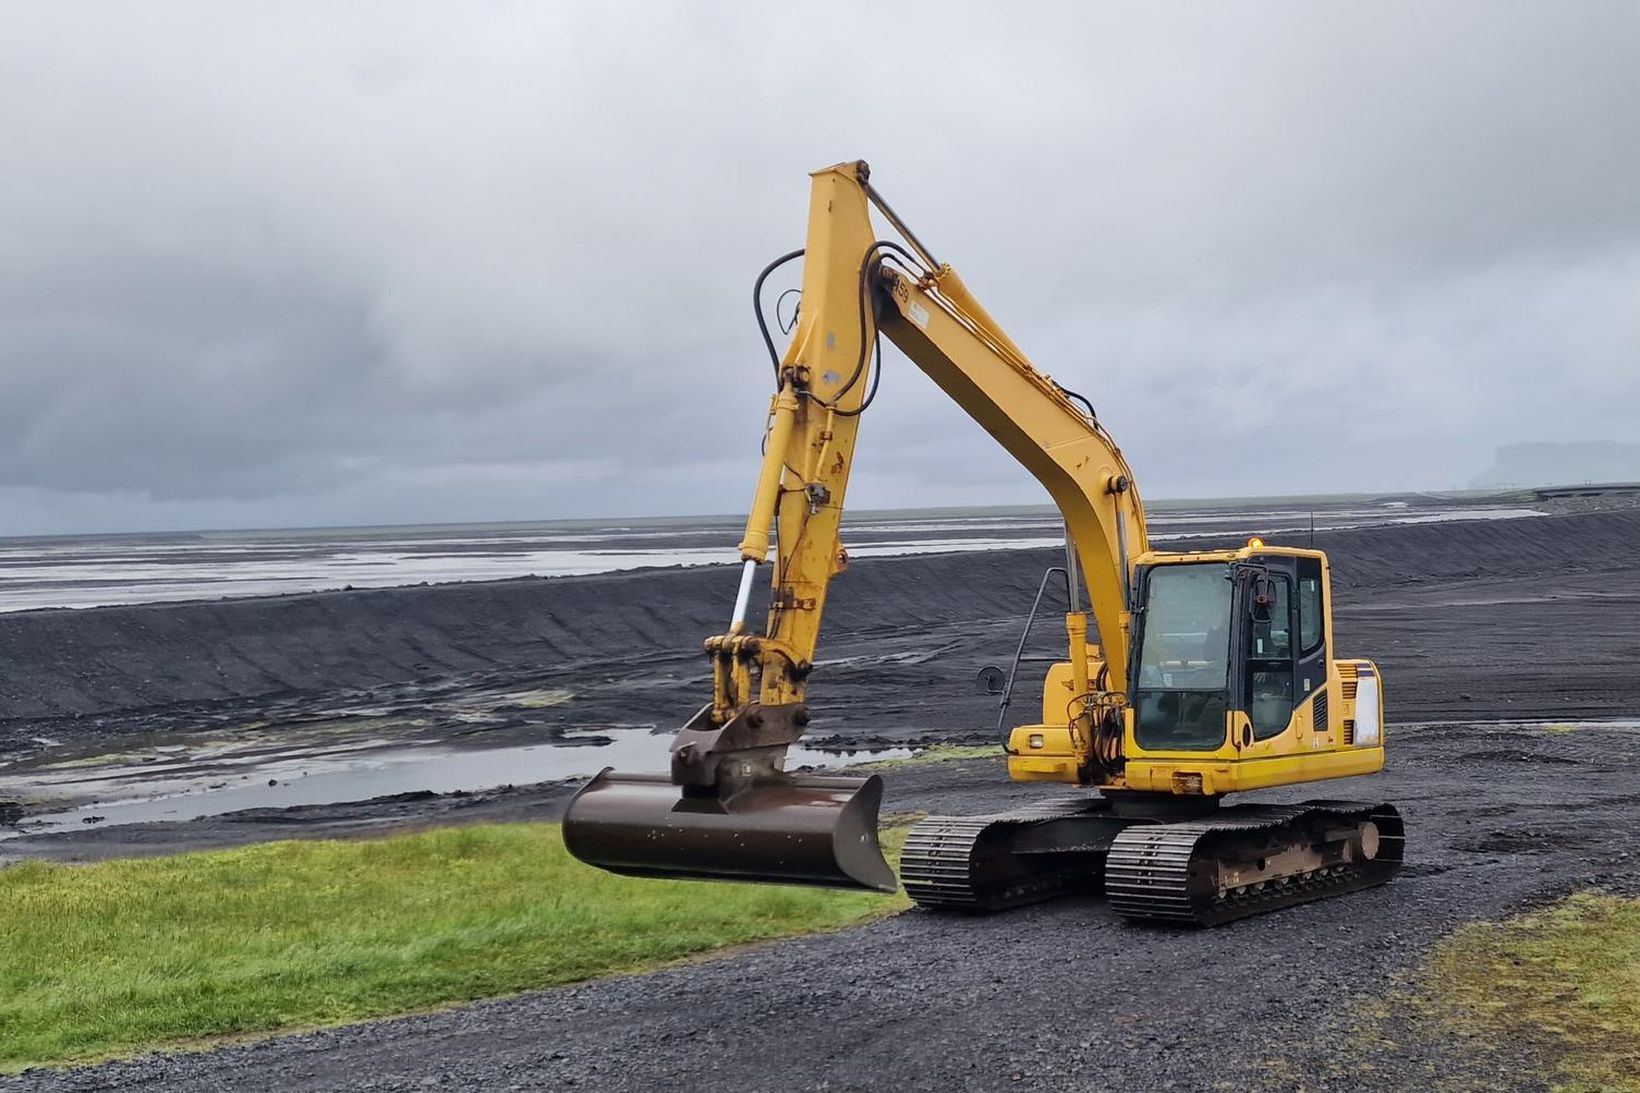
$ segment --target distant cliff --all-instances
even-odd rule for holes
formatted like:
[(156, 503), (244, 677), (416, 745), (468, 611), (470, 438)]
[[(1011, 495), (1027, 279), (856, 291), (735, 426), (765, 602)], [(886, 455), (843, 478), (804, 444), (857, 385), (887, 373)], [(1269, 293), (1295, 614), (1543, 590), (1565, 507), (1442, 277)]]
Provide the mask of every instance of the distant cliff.
[(1572, 485), (1586, 482), (1603, 483), (1640, 483), (1640, 444), (1609, 441), (1559, 443), (1523, 443), (1504, 446), (1497, 449), (1491, 466), (1472, 480), (1471, 486), (1477, 488), (1516, 486)]

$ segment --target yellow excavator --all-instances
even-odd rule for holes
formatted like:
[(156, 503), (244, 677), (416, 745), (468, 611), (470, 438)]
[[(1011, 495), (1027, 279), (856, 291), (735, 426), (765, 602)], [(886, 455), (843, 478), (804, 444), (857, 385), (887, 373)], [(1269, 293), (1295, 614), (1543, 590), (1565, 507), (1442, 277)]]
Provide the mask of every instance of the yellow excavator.
[[(1404, 825), (1393, 805), (1325, 801), (1224, 805), (1229, 794), (1378, 772), (1385, 760), (1380, 674), (1371, 660), (1334, 658), (1328, 562), (1323, 552), (1250, 542), (1230, 550), (1152, 551), (1134, 474), (1087, 400), (1037, 370), (946, 264), (937, 261), (871, 185), (865, 162), (846, 162), (813, 173), (806, 246), (765, 268), (753, 292), (777, 387), (767, 419), (763, 460), (740, 552), (743, 570), (728, 632), (706, 639), (714, 695), (675, 736), (668, 774), (599, 773), (572, 799), (562, 835), (576, 858), (620, 874), (895, 889), (897, 879), (878, 846), (881, 778), (788, 773), (784, 759), (810, 720), (807, 694), (829, 582), (848, 564), (838, 533), (860, 419), (875, 397), (884, 335), (1044, 485), (1065, 520), (1068, 655), (1046, 672), (1040, 722), (1011, 729), (1004, 747), (1012, 779), (1087, 787), (1098, 793), (1052, 793), (1034, 806), (992, 816), (923, 818), (905, 836), (898, 879), (919, 906), (985, 912), (1098, 887), (1125, 918), (1208, 925), (1387, 882), (1403, 861)], [(799, 318), (785, 355), (778, 357), (762, 313), (762, 284), (776, 266), (803, 257)], [(767, 623), (760, 634), (746, 624), (755, 571), (774, 553)], [(871, 207), (893, 226), (901, 241), (878, 238)], [(1090, 643), (1084, 592), (1099, 640)]]

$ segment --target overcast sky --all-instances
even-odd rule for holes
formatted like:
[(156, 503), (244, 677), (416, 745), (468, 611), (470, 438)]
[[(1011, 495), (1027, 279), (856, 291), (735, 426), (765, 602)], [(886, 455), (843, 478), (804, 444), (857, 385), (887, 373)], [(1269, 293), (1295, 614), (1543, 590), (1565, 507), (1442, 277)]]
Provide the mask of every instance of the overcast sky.
[[(809, 170), (854, 157), (941, 259), (951, 262), (1037, 365), (1091, 397), (1153, 498), (1465, 486), (1499, 445), (1525, 440), (1640, 440), (1640, 3), (1327, 4), (867, 3), (60, 3), (18, 0), (0, 9), (0, 533), (738, 512), (754, 478), (769, 373), (748, 303), (751, 278), (768, 259), (803, 242)], [(903, 358), (890, 352), (879, 398), (864, 420), (851, 503), (860, 507), (1045, 501), (1037, 486)]]

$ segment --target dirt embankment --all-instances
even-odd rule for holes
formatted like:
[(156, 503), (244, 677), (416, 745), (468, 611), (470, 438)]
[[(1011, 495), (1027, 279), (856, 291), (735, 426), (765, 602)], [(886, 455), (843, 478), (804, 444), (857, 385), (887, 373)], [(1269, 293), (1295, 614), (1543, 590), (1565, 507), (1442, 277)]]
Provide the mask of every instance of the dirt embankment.
[[(733, 592), (733, 570), (713, 567), (194, 603), (29, 612), (0, 616), (0, 753), (32, 747), (34, 737), (77, 742), (121, 732), (206, 726), (256, 718), (268, 709), (365, 700), (391, 705), (433, 690), (515, 680), (569, 688), (578, 698), (553, 715), (571, 721), (673, 724), (698, 704), (704, 679), (699, 640), (722, 627)], [(1603, 717), (1635, 709), (1625, 682), (1640, 645), (1628, 622), (1640, 585), (1640, 511), (1618, 511), (1509, 520), (1404, 526), (1321, 533), (1315, 540), (1333, 558), (1339, 652), (1375, 656), (1389, 675), (1391, 717), (1403, 721), (1466, 716)], [(1055, 551), (1030, 550), (865, 560), (835, 583), (814, 695), (820, 736), (984, 738), (995, 715), (993, 699), (973, 692), (977, 669), (1009, 657), (1042, 569), (1059, 558)], [(1052, 604), (1040, 632), (1046, 644), (1055, 640), (1058, 608)]]

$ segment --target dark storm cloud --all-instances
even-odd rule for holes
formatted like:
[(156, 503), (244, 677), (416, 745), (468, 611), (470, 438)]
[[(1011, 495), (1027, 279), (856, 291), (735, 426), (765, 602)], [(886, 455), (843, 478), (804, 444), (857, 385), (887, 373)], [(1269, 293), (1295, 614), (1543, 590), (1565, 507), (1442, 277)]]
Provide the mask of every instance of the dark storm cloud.
[[(862, 155), (901, 211), (971, 283), (1041, 367), (1093, 397), (1155, 496), (1464, 485), (1502, 444), (1531, 438), (1640, 440), (1640, 7), (1486, 4), (1352, 6), (844, 5), (816, 14), (781, 4), (12, 5), (0, 19), (0, 404), (0, 530), (350, 522), (736, 510), (749, 487), (766, 394), (761, 348), (745, 306), (750, 277), (767, 258), (801, 242), (808, 169)], [(904, 360), (891, 356), (881, 399), (866, 422), (855, 504), (1035, 501), (1035, 489)]]

